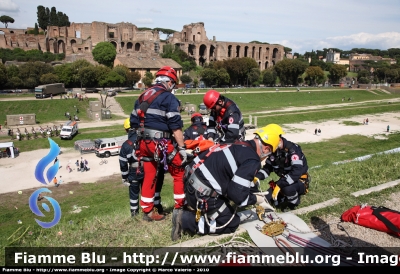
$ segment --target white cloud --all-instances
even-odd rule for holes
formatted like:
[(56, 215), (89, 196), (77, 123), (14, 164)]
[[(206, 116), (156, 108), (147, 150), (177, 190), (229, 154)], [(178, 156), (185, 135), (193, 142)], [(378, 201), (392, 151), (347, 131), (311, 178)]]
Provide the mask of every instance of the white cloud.
[(154, 24), (153, 19), (149, 18), (138, 18), (140, 19), (135, 19), (134, 23), (137, 24), (153, 24), (153, 22)]
[(19, 10), (19, 9), (18, 5), (14, 3), (10, 0), (1, 0), (0, 3), (0, 11), (11, 12), (18, 12)]

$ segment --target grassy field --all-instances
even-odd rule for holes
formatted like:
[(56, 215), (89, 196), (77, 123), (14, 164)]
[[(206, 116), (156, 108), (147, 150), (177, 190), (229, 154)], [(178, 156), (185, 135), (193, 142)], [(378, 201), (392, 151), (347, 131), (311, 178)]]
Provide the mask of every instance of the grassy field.
[[(49, 195), (59, 202), (63, 213), (60, 223), (49, 229), (44, 229), (37, 225), (27, 202), (31, 191), (25, 191), (20, 195), (16, 193), (0, 194), (0, 265), (5, 264), (2, 260), (5, 246), (30, 247), (74, 247), (79, 246), (98, 247), (167, 246), (174, 243), (170, 240), (171, 222), (171, 214), (164, 222), (148, 223), (141, 220), (141, 216), (132, 220), (129, 215), (128, 189), (121, 184), (119, 176), (104, 178), (103, 182), (93, 184), (82, 184), (72, 183), (56, 189)], [(341, 202), (337, 205), (299, 216), (308, 223), (312, 217), (328, 215), (340, 216), (342, 212), (359, 203), (378, 204), (383, 202), (391, 192), (400, 191), (400, 186), (356, 198), (352, 197), (349, 193), (398, 179), (398, 171), (400, 163), (398, 154), (388, 154), (377, 156), (362, 162), (353, 162), (334, 166), (335, 161), (342, 161), (365, 155), (400, 147), (400, 133), (389, 134), (387, 141), (356, 135), (349, 135), (323, 142), (301, 144), (307, 158), (312, 178), (310, 193), (302, 197), (300, 208), (334, 198), (340, 198)], [(237, 102), (245, 115), (257, 113), (259, 124), (274, 123), (293, 123), (305, 121), (316, 121), (387, 112), (398, 112), (400, 108), (397, 103), (379, 102), (375, 100), (400, 98), (399, 96), (376, 91), (376, 95), (367, 91), (351, 90), (314, 90), (309, 92), (298, 92), (253, 93), (249, 91), (245, 94), (227, 93), (227, 96)], [(29, 108), (29, 112), (39, 113), (38, 120), (48, 123), (63, 118), (64, 112), (74, 106), (68, 100), (38, 101), (34, 100), (22, 102), (0, 102), (0, 106), (4, 106), (13, 113), (19, 113)], [(120, 125), (88, 129), (81, 129), (77, 139), (92, 139), (102, 137), (120, 136)], [(162, 194), (164, 207), (170, 212), (173, 207), (173, 199), (171, 178), (167, 173)], [(26, 151), (49, 147), (47, 139), (40, 139), (18, 142), (19, 150)], [(304, 107), (312, 105), (332, 105), (340, 103), (339, 107), (302, 111), (283, 111), (288, 107)], [(200, 103), (203, 95), (177, 95), (182, 102)], [(126, 114), (130, 113), (132, 107), (130, 99), (116, 96), (116, 100), (120, 103)], [(341, 102), (343, 97), (352, 98), (352, 102), (365, 102), (357, 107), (348, 107), (348, 101)], [(63, 141), (62, 146), (72, 148), (75, 138), (71, 141)], [(0, 108), (0, 118), (9, 113)], [(9, 141), (9, 136), (2, 136), (0, 141)], [(263, 189), (267, 189), (267, 180), (261, 183)], [(79, 107), (83, 111), (87, 102), (83, 102)], [(194, 237), (185, 235), (182, 240), (186, 240)], [(263, 111), (274, 111), (271, 113), (260, 113)], [(348, 124), (355, 124), (349, 119)]]

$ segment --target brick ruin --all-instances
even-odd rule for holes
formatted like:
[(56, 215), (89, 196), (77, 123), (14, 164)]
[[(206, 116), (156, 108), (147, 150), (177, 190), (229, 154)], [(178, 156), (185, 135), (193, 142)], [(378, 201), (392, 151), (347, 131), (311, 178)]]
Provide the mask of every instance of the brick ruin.
[(67, 62), (83, 58), (93, 61), (91, 52), (97, 43), (107, 41), (115, 46), (117, 53), (117, 57), (156, 57), (161, 53), (165, 44), (172, 44), (177, 46), (195, 60), (198, 66), (213, 61), (221, 61), (234, 58), (247, 57), (254, 59), (262, 70), (273, 66), (284, 58), (284, 47), (277, 44), (265, 44), (230, 42), (217, 41), (215, 37), (208, 39), (203, 22), (184, 25), (181, 32), (176, 32), (169, 36), (166, 41), (161, 41), (158, 31), (148, 30), (139, 30), (136, 25), (129, 23), (123, 23), (112, 24), (101, 22), (93, 22), (91, 23), (71, 23), (70, 27), (61, 27), (49, 26), (46, 35), (39, 35), (27, 34), (27, 30), (20, 29), (0, 28), (0, 48), (19, 48), (26, 50), (37, 49), (44, 52), (65, 53)]

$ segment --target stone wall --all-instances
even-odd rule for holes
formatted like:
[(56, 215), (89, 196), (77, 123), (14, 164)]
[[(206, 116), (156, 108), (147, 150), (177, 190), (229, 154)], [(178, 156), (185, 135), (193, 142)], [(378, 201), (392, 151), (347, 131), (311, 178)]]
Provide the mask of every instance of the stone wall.
[(212, 61), (221, 61), (235, 58), (248, 57), (254, 59), (258, 64), (261, 70), (272, 67), (284, 58), (284, 46), (273, 44), (263, 44), (230, 42), (216, 41), (215, 35), (211, 41), (207, 37), (203, 22), (195, 23), (184, 25), (182, 31), (173, 33), (166, 42), (160, 40), (159, 33), (151, 30), (139, 31), (136, 25), (124, 22), (113, 24), (95, 21), (91, 23), (71, 23), (70, 27), (63, 27), (49, 26), (47, 32), (47, 37), (43, 35), (27, 35), (23, 30), (11, 32), (7, 29), (0, 37), (0, 47), (8, 48), (37, 49), (54, 53), (65, 53), (67, 60), (75, 59), (79, 56), (86, 55), (91, 58), (91, 53), (93, 49), (98, 43), (106, 41), (110, 42), (114, 45), (119, 56), (128, 57), (151, 57), (162, 53), (163, 45), (170, 44), (176, 45), (194, 59), (198, 65), (203, 65)]

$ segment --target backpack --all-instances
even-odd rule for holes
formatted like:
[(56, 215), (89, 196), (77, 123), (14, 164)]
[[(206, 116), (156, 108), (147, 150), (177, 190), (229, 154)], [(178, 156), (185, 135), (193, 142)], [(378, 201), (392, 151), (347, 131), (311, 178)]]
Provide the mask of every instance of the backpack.
[(359, 225), (398, 236), (400, 236), (400, 212), (381, 206), (377, 207), (373, 206), (362, 205), (360, 206), (356, 206), (344, 212), (341, 217), (341, 220), (345, 222), (352, 222)]
[(165, 92), (167, 92), (163, 89), (156, 90), (152, 88), (146, 90), (140, 95), (138, 99), (139, 105), (139, 109), (137, 112), (140, 122), (139, 127), (140, 125), (140, 130), (139, 130), (142, 134), (144, 131), (144, 123), (145, 115), (148, 109), (151, 104), (161, 93)]

